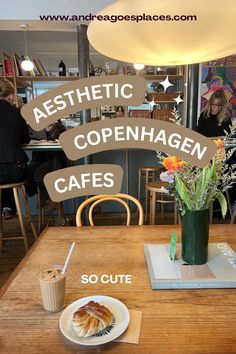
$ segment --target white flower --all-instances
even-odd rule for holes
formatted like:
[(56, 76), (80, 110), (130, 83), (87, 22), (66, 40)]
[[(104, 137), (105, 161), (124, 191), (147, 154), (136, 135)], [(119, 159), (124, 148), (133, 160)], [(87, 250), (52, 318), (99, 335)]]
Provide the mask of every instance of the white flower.
[(163, 185), (160, 190), (161, 190), (161, 193), (165, 193), (169, 194), (169, 190), (167, 190)]
[(173, 183), (174, 183), (174, 178), (173, 174), (169, 171), (164, 171), (166, 172), (162, 172), (160, 175), (160, 180), (164, 182)]

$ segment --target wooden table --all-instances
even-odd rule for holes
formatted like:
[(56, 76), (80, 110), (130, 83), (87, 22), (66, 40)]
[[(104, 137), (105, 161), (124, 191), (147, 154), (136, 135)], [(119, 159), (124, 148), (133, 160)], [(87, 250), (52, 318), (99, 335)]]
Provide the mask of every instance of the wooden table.
[[(85, 227), (81, 228), (71, 227), (48, 228), (40, 237), (16, 270), (2, 293), (0, 305), (0, 353), (57, 353), (102, 353), (133, 354), (138, 353), (153, 354), (174, 353), (178, 354), (201, 353), (236, 353), (236, 289), (151, 290), (142, 246), (147, 242), (151, 243), (168, 242), (173, 226), (164, 226), (98, 227)], [(143, 311), (139, 344), (133, 344), (113, 342), (97, 347), (85, 347), (72, 343), (61, 334), (58, 323), (61, 313), (49, 314), (42, 309), (37, 277), (38, 271), (54, 263), (63, 263), (73, 239), (79, 244), (73, 254), (69, 268), (68, 283), (66, 299), (66, 305), (81, 297), (98, 294), (116, 297), (125, 303), (129, 309), (135, 309)], [(81, 274), (132, 274), (132, 284), (81, 284)], [(210, 229), (212, 242), (222, 242), (227, 241), (236, 251), (236, 225), (212, 225)], [(175, 226), (178, 238), (180, 234), (179, 226)]]
[(62, 147), (59, 142), (51, 141), (47, 141), (43, 142), (39, 141), (33, 141), (35, 142), (30, 142), (27, 144), (23, 144), (22, 147), (25, 151), (43, 151), (41, 152), (48, 151), (63, 151)]

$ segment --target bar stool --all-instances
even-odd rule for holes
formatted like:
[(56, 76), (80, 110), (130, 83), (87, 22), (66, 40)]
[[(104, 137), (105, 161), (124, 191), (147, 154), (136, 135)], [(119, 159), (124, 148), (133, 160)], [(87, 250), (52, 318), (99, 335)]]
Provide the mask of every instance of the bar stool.
[(0, 210), (2, 210), (1, 200), (2, 192), (3, 189), (13, 189), (13, 191), (17, 212), (17, 213), (20, 225), (22, 236), (16, 237), (3, 237), (3, 225), (2, 214), (1, 212), (0, 219), (0, 251), (2, 251), (2, 247), (3, 243), (4, 240), (23, 239), (24, 244), (27, 252), (28, 250), (28, 245), (26, 233), (23, 219), (21, 207), (19, 199), (19, 194), (20, 192), (21, 196), (25, 209), (27, 215), (29, 219), (30, 223), (34, 236), (35, 240), (37, 237), (37, 235), (33, 222), (26, 197), (24, 186), (24, 182), (18, 182), (20, 183), (16, 183), (6, 184), (0, 185)]
[[(162, 166), (160, 165), (158, 166), (145, 166), (139, 167), (138, 186), (138, 199), (141, 203), (141, 182), (142, 178), (145, 178), (145, 187), (150, 181), (154, 182), (155, 178), (160, 172), (162, 168)], [(146, 188), (145, 195), (145, 222), (147, 221), (148, 209), (148, 191)]]
[[(147, 192), (150, 192), (151, 196), (150, 211), (150, 223), (151, 225), (155, 225), (156, 215), (156, 204), (157, 202), (161, 204), (161, 211), (162, 219), (164, 219), (164, 204), (173, 204), (174, 206), (174, 223), (176, 224), (178, 223), (177, 216), (176, 204), (175, 199), (169, 200), (165, 199), (166, 193), (160, 188), (162, 187), (166, 187), (170, 184), (167, 182), (157, 181), (159, 182), (152, 182), (147, 184), (146, 187)], [(160, 198), (156, 196), (160, 195)]]
[[(45, 221), (45, 216), (47, 207), (48, 207), (49, 210), (50, 208), (49, 204), (48, 206), (46, 205), (46, 201), (42, 199), (42, 198), (39, 186), (38, 188), (37, 186), (37, 193), (38, 205), (39, 213), (38, 228), (38, 232), (40, 232), (43, 225), (44, 225)], [(62, 202), (58, 202), (57, 205), (58, 213), (58, 217), (62, 217), (66, 223), (66, 219), (64, 213), (63, 204)]]

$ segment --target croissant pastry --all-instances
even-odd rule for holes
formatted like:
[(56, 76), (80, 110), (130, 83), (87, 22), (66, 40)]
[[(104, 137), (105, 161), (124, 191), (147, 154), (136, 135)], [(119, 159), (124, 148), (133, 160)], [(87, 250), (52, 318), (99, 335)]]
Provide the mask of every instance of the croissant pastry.
[(94, 335), (100, 332), (104, 329), (112, 324), (113, 320), (113, 315), (108, 308), (104, 306), (99, 304), (98, 302), (91, 301), (86, 304), (75, 311), (73, 315), (72, 326), (78, 337), (89, 337)]

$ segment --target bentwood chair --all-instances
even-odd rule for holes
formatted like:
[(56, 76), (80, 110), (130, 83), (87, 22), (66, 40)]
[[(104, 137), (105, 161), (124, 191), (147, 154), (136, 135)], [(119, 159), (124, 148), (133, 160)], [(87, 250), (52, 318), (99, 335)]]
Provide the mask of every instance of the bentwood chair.
[(122, 199), (125, 199), (131, 201), (137, 206), (139, 213), (139, 218), (138, 225), (143, 225), (144, 217), (143, 209), (139, 201), (135, 198), (134, 197), (127, 194), (119, 193), (120, 194), (112, 195), (96, 195), (89, 198), (84, 201), (79, 207), (76, 214), (76, 225), (78, 226), (82, 226), (82, 214), (83, 210), (87, 205), (91, 204), (90, 208), (89, 209), (89, 220), (90, 226), (94, 226), (93, 215), (93, 211), (95, 206), (96, 206), (100, 203), (107, 201), (115, 201), (121, 204), (125, 207), (127, 215), (127, 219), (126, 223), (127, 227), (130, 223), (131, 215), (129, 205)]

